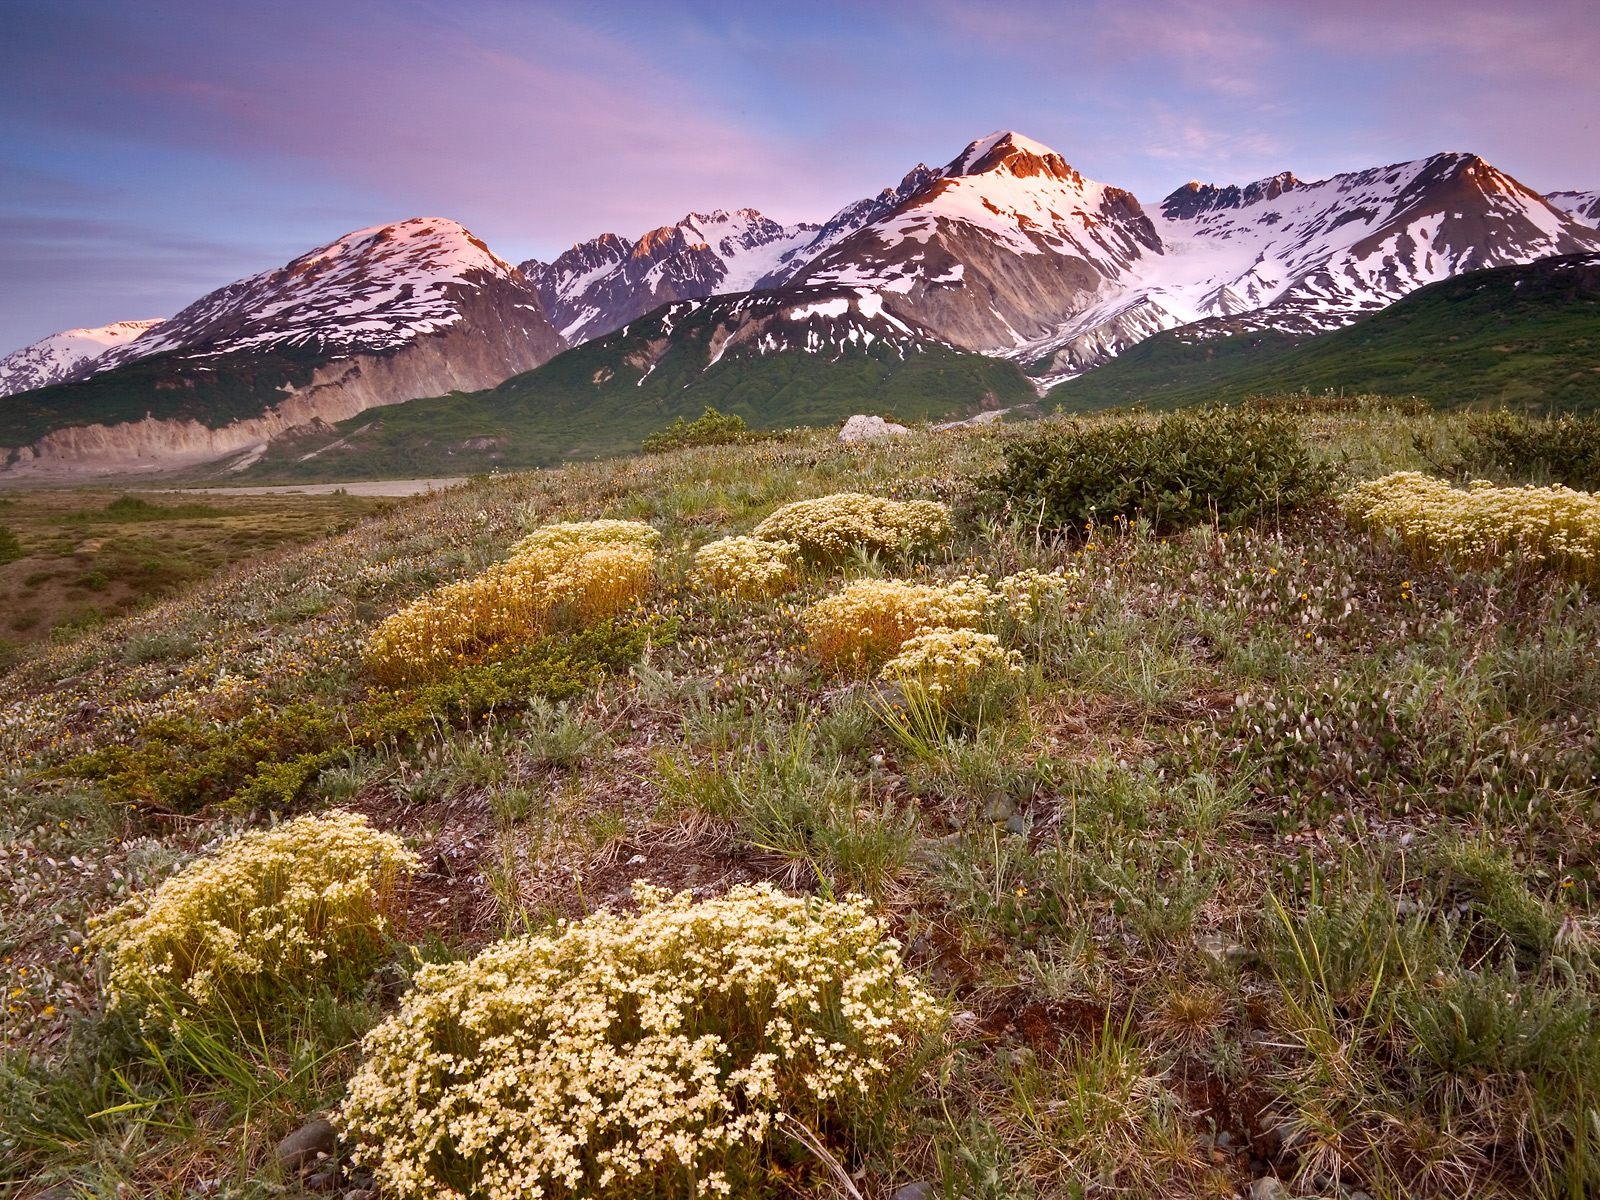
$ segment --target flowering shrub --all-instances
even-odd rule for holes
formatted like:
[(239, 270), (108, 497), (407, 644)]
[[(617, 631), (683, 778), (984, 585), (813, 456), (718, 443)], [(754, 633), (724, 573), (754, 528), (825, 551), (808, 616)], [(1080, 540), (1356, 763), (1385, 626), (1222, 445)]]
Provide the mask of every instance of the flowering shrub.
[(993, 586), (999, 601), (1015, 619), (1023, 621), (1034, 619), (1051, 606), (1062, 603), (1070, 593), (1072, 581), (1077, 575), (1076, 570), (1070, 577), (1058, 571), (1047, 573), (1030, 568), (1003, 578)]
[(754, 533), (757, 538), (793, 542), (808, 561), (835, 561), (859, 549), (876, 552), (892, 557), (903, 557), (930, 549), (949, 536), (952, 524), (948, 507), (933, 501), (895, 501), (860, 493), (841, 493), (781, 506), (755, 527)]
[(760, 599), (782, 591), (794, 581), (800, 549), (792, 542), (764, 540), (756, 537), (734, 536), (710, 542), (697, 552), (691, 578), (697, 585), (751, 599)]
[(238, 836), (149, 891), (137, 895), (95, 921), (91, 937), (109, 959), (107, 989), (112, 1007), (174, 1001), (180, 1009), (258, 1011), (279, 994), (303, 989), (309, 983), (364, 974), (382, 953), (398, 888), (421, 864), (396, 836), (371, 829), (364, 817), (338, 810)]
[(369, 666), (382, 680), (398, 683), (424, 678), (469, 656), (501, 646), (521, 644), (545, 631), (561, 617), (586, 625), (621, 613), (647, 590), (654, 568), (657, 531), (639, 522), (595, 521), (550, 525), (533, 532), (512, 547), (511, 557), (473, 578), (449, 584), (423, 596), (383, 621), (368, 637), (364, 651)]
[(881, 673), (883, 678), (918, 687), (932, 699), (957, 698), (970, 692), (979, 684), (1021, 674), (1022, 660), (1019, 652), (1006, 650), (995, 635), (959, 628), (939, 628), (910, 638), (884, 666)]
[(973, 628), (981, 623), (995, 595), (981, 579), (963, 578), (944, 584), (918, 584), (896, 579), (859, 580), (811, 606), (801, 617), (813, 652), (829, 667), (860, 674), (892, 657), (909, 639), (938, 628)]
[(567, 548), (590, 548), (604, 544), (627, 544), (655, 550), (661, 541), (659, 532), (646, 523), (626, 520), (603, 519), (590, 521), (555, 523), (534, 530), (512, 546), (508, 556), (514, 559), (539, 551)]
[(759, 1169), (774, 1119), (790, 1115), (816, 1128), (867, 1097), (900, 1069), (909, 1045), (938, 1020), (938, 1007), (916, 980), (903, 973), (897, 947), (859, 898), (839, 903), (787, 896), (768, 887), (736, 887), (722, 898), (693, 904), (690, 897), (636, 884), (637, 916), (601, 912), (547, 935), (501, 942), (470, 961), (423, 967), (398, 1013), (366, 1037), (364, 1061), (337, 1117), (386, 1193), (402, 1200), (625, 1195), (675, 1196), (733, 1192)]
[(1369, 528), (1394, 530), (1416, 548), (1428, 552), (1447, 551), (1485, 560), (1516, 551), (1532, 561), (1549, 564), (1582, 578), (1600, 576), (1600, 496), (1559, 486), (1499, 488), (1478, 480), (1462, 491), (1444, 481), (1416, 472), (1400, 472), (1355, 486), (1342, 497), (1345, 511), (1356, 524)]

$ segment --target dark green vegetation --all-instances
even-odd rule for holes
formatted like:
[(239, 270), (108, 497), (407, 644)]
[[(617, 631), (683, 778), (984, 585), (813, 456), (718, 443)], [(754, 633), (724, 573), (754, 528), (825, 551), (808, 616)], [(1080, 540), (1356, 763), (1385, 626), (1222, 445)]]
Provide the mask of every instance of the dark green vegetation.
[(1103, 367), (1054, 389), (1049, 398), (1073, 412), (1137, 403), (1159, 408), (1238, 399), (1251, 393), (1303, 390), (1418, 396), (1439, 407), (1506, 405), (1540, 412), (1600, 412), (1600, 256), (1574, 256), (1467, 274), (1428, 286), (1352, 326), (1303, 341), (1272, 331), (1240, 333), (1197, 341), (1181, 330), (1166, 331), (1142, 342)]
[(1580, 490), (1600, 490), (1600, 414), (1584, 417), (1565, 416), (1554, 420), (1532, 419), (1502, 411), (1472, 417), (1463, 423), (1453, 446), (1436, 453), (1427, 442), (1421, 447), (1438, 469), (1461, 478), (1484, 477), (1500, 482), (1558, 483)]
[(310, 382), (314, 368), (323, 360), (315, 349), (292, 349), (198, 360), (176, 352), (151, 356), (102, 375), (0, 398), (0, 447), (25, 447), (53, 430), (74, 426), (140, 421), (148, 416), (158, 420), (192, 420), (213, 429), (260, 415), (286, 386), (299, 387)]
[(346, 496), (209, 496), (202, 502), (174, 495), (135, 495), (87, 489), (16, 489), (0, 496), (0, 666), (9, 666), (25, 644), (56, 636), (74, 635), (177, 592), (232, 565), (255, 561), (274, 549), (319, 538), (347, 527), (361, 516), (388, 507), (385, 501)]
[(749, 439), (749, 429), (743, 419), (736, 414), (724, 414), (709, 404), (701, 416), (690, 422), (680, 415), (668, 428), (646, 436), (641, 449), (648, 454), (693, 447), (732, 444)]
[(1296, 422), (1287, 417), (1242, 409), (1211, 408), (1178, 413), (1156, 424), (1128, 419), (1088, 425), (1050, 425), (1007, 445), (1003, 469), (984, 483), (990, 506), (1051, 532), (1080, 531), (1096, 525), (1143, 518), (1155, 531), (1166, 533), (1208, 523), (1230, 528), (1261, 519), (1282, 517), (1325, 497), (1334, 477), (1326, 465), (1315, 461)]
[(917, 421), (1036, 400), (1034, 391), (1014, 364), (929, 343), (900, 352), (885, 343), (840, 352), (763, 354), (731, 349), (710, 366), (715, 320), (699, 312), (667, 330), (662, 309), (617, 333), (573, 349), (542, 366), (487, 391), (429, 399), (373, 410), (339, 424), (337, 438), (310, 437), (282, 442), (246, 474), (252, 479), (298, 480), (417, 476), (540, 466), (635, 451), (645, 437), (669, 428), (678, 418), (693, 419), (709, 405), (757, 430), (833, 424), (857, 412), (880, 412), (901, 421)]
[[(1600, 606), (1585, 588), (1525, 569), (1415, 561), (1396, 540), (1353, 533), (1329, 499), (1165, 535), (1141, 521), (1055, 536), (1024, 512), (997, 515), (976, 502), (1014, 444), (1124, 426), (1098, 419), (950, 432), (841, 449), (823, 432), (481, 480), (200, 588), (139, 618), (50, 649), (1, 681), (0, 971), (11, 1054), (0, 1074), (0, 1178), (25, 1195), (65, 1180), (92, 1195), (281, 1195), (273, 1141), (339, 1095), (361, 1034), (405, 985), (406, 954), (359, 992), (306, 1008), (275, 1036), (190, 1033), (157, 1048), (102, 1014), (80, 938), (89, 915), (162, 878), (240, 818), (345, 805), (408, 837), (424, 862), (399, 939), (438, 959), (561, 917), (625, 904), (633, 878), (718, 892), (734, 879), (770, 879), (798, 891), (865, 890), (896, 929), (917, 972), (949, 1001), (954, 1033), (908, 1094), (883, 1097), (870, 1140), (821, 1132), (862, 1193), (880, 1197), (915, 1179), (968, 1198), (1235, 1196), (1269, 1173), (1298, 1195), (1566, 1200), (1600, 1194), (1600, 968), (1595, 939), (1600, 917)], [(435, 585), (479, 571), (536, 523), (601, 516), (649, 520), (663, 533), (665, 559), (655, 596), (577, 684), (551, 691), (546, 666), (464, 668), (459, 694), (414, 701), (419, 720), (398, 736), (349, 739), (294, 799), (237, 791), (176, 820), (89, 764), (117, 745), (154, 747), (179, 774), (195, 759), (162, 722), (245, 732), (300, 704), (364, 729), (391, 703), (361, 674), (360, 639), (383, 615)], [(750, 528), (782, 502), (847, 489), (954, 503), (958, 533), (926, 566), (932, 578), (1062, 567), (1072, 582), (1064, 601), (1003, 632), (1027, 663), (1015, 702), (962, 729), (887, 711), (879, 690), (826, 675), (804, 649), (799, 609), (880, 562), (815, 571), (779, 602), (739, 602), (694, 591), (683, 580), (693, 547)], [(1478, 433), (1469, 419), (1373, 409), (1285, 418), (1317, 459), (1348, 480), (1464, 454)], [(783, 1188), (806, 1197), (837, 1194), (813, 1156), (798, 1155)], [(1567, 435), (1538, 428), (1541, 463)]]

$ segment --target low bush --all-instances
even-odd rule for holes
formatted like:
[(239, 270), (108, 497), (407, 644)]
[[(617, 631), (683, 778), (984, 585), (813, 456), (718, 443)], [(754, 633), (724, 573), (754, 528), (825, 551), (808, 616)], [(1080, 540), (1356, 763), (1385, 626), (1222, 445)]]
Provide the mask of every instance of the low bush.
[(1447, 465), (1459, 478), (1488, 477), (1516, 482), (1559, 483), (1577, 489), (1600, 490), (1600, 416), (1562, 416), (1555, 419), (1529, 418), (1505, 411), (1467, 416), (1457, 440), (1457, 460)]
[(786, 590), (795, 580), (799, 563), (799, 549), (794, 543), (743, 536), (734, 536), (716, 540), (705, 545), (696, 554), (691, 579), (697, 586), (750, 599), (761, 599)]
[(1464, 490), (1419, 472), (1399, 472), (1352, 487), (1342, 498), (1343, 509), (1358, 527), (1395, 533), (1423, 554), (1451, 553), (1475, 561), (1490, 561), (1514, 554), (1535, 564), (1546, 564), (1581, 579), (1600, 576), (1600, 496), (1559, 486), (1499, 488), (1478, 480)]
[(794, 543), (809, 562), (834, 563), (857, 552), (875, 553), (891, 558), (902, 558), (929, 551), (949, 537), (952, 528), (949, 508), (932, 500), (897, 501), (851, 491), (792, 503), (780, 507), (755, 527), (754, 535), (761, 539)]
[(824, 664), (843, 673), (866, 674), (892, 657), (912, 638), (936, 629), (973, 629), (981, 624), (993, 600), (993, 593), (981, 579), (959, 579), (947, 584), (919, 584), (897, 579), (859, 580), (811, 606), (801, 617), (811, 649)]
[(511, 546), (508, 557), (512, 559), (524, 558), (538, 553), (562, 551), (572, 555), (599, 545), (629, 545), (654, 550), (660, 545), (660, 533), (647, 523), (626, 520), (600, 519), (590, 521), (553, 523), (534, 530)]
[(386, 1193), (398, 1198), (754, 1195), (769, 1192), (774, 1126), (837, 1131), (904, 1072), (911, 1049), (940, 1019), (935, 1001), (902, 967), (897, 947), (861, 899), (839, 903), (787, 896), (768, 887), (740, 886), (703, 903), (637, 884), (638, 914), (599, 913), (546, 935), (501, 942), (467, 962), (422, 967), (398, 1013), (366, 1037), (365, 1058), (337, 1117)]
[(336, 811), (237, 836), (153, 889), (137, 895), (95, 921), (91, 936), (108, 960), (107, 989), (111, 1005), (187, 1017), (230, 1014), (241, 1024), (250, 1016), (268, 1016), (280, 997), (321, 985), (364, 980), (384, 952), (399, 890), (421, 864), (396, 836), (374, 830), (359, 815)]
[(980, 481), (980, 492), (990, 505), (1051, 529), (1080, 529), (1087, 525), (1141, 517), (1162, 533), (1213, 521), (1228, 528), (1294, 511), (1327, 494), (1332, 472), (1315, 460), (1293, 421), (1285, 416), (1242, 409), (1210, 408), (1173, 413), (1155, 421), (1131, 418), (1050, 427), (1007, 446), (1001, 470)]
[(669, 428), (648, 435), (643, 441), (642, 448), (645, 453), (655, 453), (689, 447), (731, 444), (745, 440), (749, 435), (748, 427), (742, 418), (735, 414), (724, 414), (709, 404), (700, 417), (689, 423), (680, 415)]

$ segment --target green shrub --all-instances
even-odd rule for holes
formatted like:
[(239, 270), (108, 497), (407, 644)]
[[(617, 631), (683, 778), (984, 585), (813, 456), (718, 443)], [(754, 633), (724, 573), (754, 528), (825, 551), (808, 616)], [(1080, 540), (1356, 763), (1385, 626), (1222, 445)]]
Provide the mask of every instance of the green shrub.
[(1486, 477), (1509, 483), (1560, 483), (1578, 490), (1600, 490), (1600, 416), (1563, 416), (1556, 419), (1531, 418), (1503, 411), (1466, 417), (1458, 443), (1456, 461), (1444, 465), (1459, 478)]
[(643, 440), (642, 449), (649, 454), (689, 447), (731, 444), (745, 440), (749, 433), (748, 427), (742, 418), (735, 414), (725, 414), (708, 404), (701, 417), (687, 423), (681, 415), (670, 427), (650, 434)]
[(1155, 422), (1134, 418), (1047, 428), (1007, 447), (1001, 471), (979, 482), (990, 503), (1052, 529), (1069, 529), (1141, 516), (1162, 532), (1214, 521), (1228, 528), (1298, 509), (1328, 493), (1333, 473), (1314, 459), (1292, 420), (1280, 415), (1237, 409), (1211, 408), (1174, 413)]
[(17, 560), (23, 557), (25, 553), (15, 532), (6, 526), (0, 526), (0, 564)]

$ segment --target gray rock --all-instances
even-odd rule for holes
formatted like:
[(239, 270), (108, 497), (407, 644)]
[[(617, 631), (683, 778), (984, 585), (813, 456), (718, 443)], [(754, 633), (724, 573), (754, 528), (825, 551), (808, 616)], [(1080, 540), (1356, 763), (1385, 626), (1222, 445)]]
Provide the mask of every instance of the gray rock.
[(982, 412), (966, 419), (936, 424), (931, 427), (933, 432), (962, 428), (981, 427), (1000, 421), (1005, 414), (1011, 410), (1007, 408)]
[(274, 1152), (280, 1168), (287, 1174), (300, 1172), (322, 1159), (334, 1156), (338, 1146), (338, 1135), (331, 1123), (324, 1118), (318, 1117), (309, 1121), (280, 1141)]
[(306, 1176), (304, 1183), (306, 1190), (313, 1192), (333, 1191), (339, 1183), (339, 1174), (336, 1168), (320, 1170)]
[(849, 444), (905, 435), (911, 432), (908, 427), (886, 421), (881, 416), (857, 414), (848, 418), (839, 432), (838, 439), (841, 443)]
[(1006, 820), (1004, 826), (1007, 833), (1019, 836), (1024, 835), (1028, 829), (1026, 818), (1017, 812)]
[(897, 1187), (891, 1194), (890, 1200), (931, 1200), (934, 1195), (934, 1189), (930, 1183), (923, 1181), (917, 1181)]
[(1000, 824), (1008, 821), (1017, 814), (1017, 807), (1014, 799), (1006, 795), (1000, 795), (991, 799), (984, 805), (983, 812), (984, 819), (990, 822)]
[(341, 1200), (376, 1200), (378, 1194), (375, 1190), (366, 1188), (358, 1188), (347, 1191)]
[(1287, 1187), (1277, 1178), (1270, 1176), (1266, 1176), (1252, 1181), (1247, 1193), (1248, 1200), (1290, 1200), (1291, 1194)]

